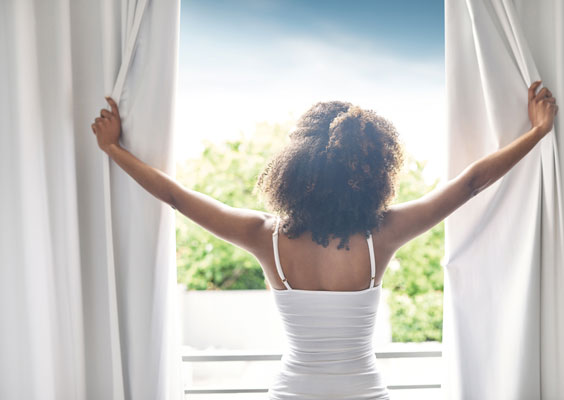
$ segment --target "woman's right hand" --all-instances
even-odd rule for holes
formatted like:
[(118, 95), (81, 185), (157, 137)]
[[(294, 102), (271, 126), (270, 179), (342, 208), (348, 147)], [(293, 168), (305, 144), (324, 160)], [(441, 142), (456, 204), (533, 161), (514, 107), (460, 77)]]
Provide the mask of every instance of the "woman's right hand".
[(540, 90), (539, 93), (535, 94), (536, 90), (541, 83), (541, 81), (536, 81), (528, 88), (528, 114), (533, 128), (538, 127), (545, 136), (553, 127), (554, 118), (558, 111), (558, 106), (556, 105), (556, 101), (549, 89), (545, 87)]

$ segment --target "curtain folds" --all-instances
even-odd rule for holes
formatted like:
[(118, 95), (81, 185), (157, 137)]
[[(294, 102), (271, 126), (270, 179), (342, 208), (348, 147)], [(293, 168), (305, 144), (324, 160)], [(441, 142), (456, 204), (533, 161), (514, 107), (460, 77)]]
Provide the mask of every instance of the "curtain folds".
[[(564, 284), (564, 251), (563, 177), (560, 156), (564, 149), (560, 137), (561, 127), (558, 115), (553, 130), (505, 176), (456, 211), (446, 220), (444, 330), (444, 352), (446, 363), (445, 394), (448, 399), (559, 399), (564, 391), (564, 300), (564, 295), (557, 289)], [(527, 111), (527, 87), (540, 78), (560, 103), (564, 98), (564, 46), (563, 42), (564, 8), (560, 0), (543, 0), (532, 2), (524, 0), (446, 0), (446, 27), (445, 38), (448, 145), (448, 179), (452, 178), (472, 162), (506, 145), (531, 128)]]
[(172, 113), (176, 85), (180, 0), (132, 0), (88, 2), (65, 0), (11, 0), (0, 2), (0, 88), (0, 180), (2, 187), (0, 206), (0, 399), (181, 399), (179, 337), (177, 333), (174, 211), (149, 195), (98, 150), (90, 125), (101, 108), (108, 107), (103, 96), (110, 95), (119, 102), (125, 147), (146, 162), (174, 176)]

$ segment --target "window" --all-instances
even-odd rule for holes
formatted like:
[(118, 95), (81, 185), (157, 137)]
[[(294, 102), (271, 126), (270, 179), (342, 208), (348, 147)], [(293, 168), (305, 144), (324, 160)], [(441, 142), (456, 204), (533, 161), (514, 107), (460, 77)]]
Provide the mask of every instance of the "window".
[[(262, 208), (251, 192), (256, 176), (271, 154), (280, 146), (297, 118), (317, 101), (343, 100), (375, 111), (393, 122), (402, 137), (409, 155), (401, 182), (397, 201), (406, 201), (423, 194), (443, 179), (444, 153), (444, 10), (442, 1), (359, 2), (276, 0), (254, 1), (182, 0), (176, 132), (177, 177), (185, 184), (235, 206)], [(284, 338), (275, 308), (260, 269), (253, 257), (211, 236), (179, 216), (177, 220), (178, 281), (189, 288), (183, 295), (183, 339), (186, 346), (187, 382), (195, 397), (203, 387), (256, 389), (258, 399), (278, 367), (278, 358), (283, 350)], [(376, 336), (383, 372), (389, 371), (391, 385), (436, 385), (439, 381), (440, 347), (442, 319), (442, 278), (443, 228), (441, 224), (398, 251), (384, 278), (385, 296), (381, 299)], [(408, 371), (430, 371), (429, 375), (408, 377)]]

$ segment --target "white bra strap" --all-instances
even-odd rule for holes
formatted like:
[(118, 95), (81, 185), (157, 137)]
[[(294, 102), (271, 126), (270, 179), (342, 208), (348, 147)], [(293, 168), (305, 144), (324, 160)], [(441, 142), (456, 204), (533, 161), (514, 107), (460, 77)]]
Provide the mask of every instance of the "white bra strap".
[(279, 257), (278, 244), (278, 232), (279, 228), (280, 218), (281, 217), (277, 216), (276, 228), (273, 234), (273, 246), (275, 262), (278, 274), (283, 283), (288, 290), (292, 290), (286, 279), (281, 266)]
[(375, 260), (373, 244), (371, 232), (369, 232), (369, 236), (367, 239), (369, 249), (370, 259), (371, 269), (371, 273), (370, 288), (374, 287), (375, 281)]

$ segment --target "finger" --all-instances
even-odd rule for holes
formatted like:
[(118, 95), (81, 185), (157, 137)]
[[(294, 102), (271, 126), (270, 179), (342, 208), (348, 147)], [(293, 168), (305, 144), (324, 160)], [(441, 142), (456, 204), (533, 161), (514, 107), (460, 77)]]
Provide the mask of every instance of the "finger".
[(548, 97), (544, 99), (548, 102), (554, 104), (556, 103), (556, 99), (553, 97)]
[(113, 114), (118, 117), (119, 117), (119, 110), (117, 105), (115, 101), (110, 97), (106, 97), (107, 102), (109, 103)]
[(535, 97), (536, 100), (540, 100), (546, 97), (548, 90), (546, 87), (543, 87), (537, 94)]
[(101, 117), (97, 117), (95, 120), (95, 123), (98, 124), (102, 122), (102, 118)]
[(529, 101), (532, 101), (534, 99), (536, 90), (541, 83), (541, 81), (537, 81), (532, 83), (528, 90), (528, 97)]
[(96, 126), (93, 122), (93, 124), (91, 124), (91, 127), (94, 134), (96, 134)]
[(111, 112), (106, 109), (102, 109), (101, 112), (101, 117), (103, 118), (112, 119), (114, 116)]

